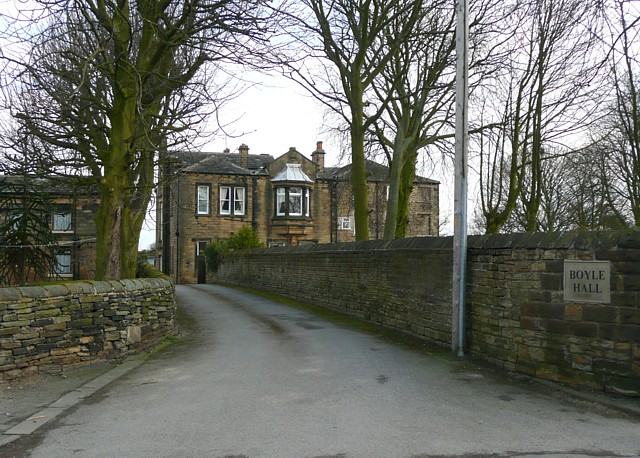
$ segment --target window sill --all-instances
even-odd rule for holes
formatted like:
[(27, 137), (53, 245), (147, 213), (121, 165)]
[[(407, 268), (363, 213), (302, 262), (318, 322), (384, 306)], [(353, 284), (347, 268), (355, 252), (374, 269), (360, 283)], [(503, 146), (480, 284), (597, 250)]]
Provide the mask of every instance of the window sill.
[(305, 216), (281, 215), (277, 215), (273, 217), (273, 220), (302, 220), (311, 221), (314, 219), (313, 218), (309, 216)]

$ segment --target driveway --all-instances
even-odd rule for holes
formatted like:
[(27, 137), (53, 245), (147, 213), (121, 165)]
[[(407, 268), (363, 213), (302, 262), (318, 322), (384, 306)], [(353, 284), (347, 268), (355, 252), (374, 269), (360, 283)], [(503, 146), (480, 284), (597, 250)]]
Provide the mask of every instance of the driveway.
[(457, 359), (445, 352), (390, 334), (379, 333), (351, 321), (296, 308), (241, 291), (213, 285), (177, 286), (176, 292), (186, 336), (29, 436), (0, 449), (1, 456), (64, 457), (325, 457), (545, 456), (562, 457), (591, 456), (640, 456), (640, 423), (637, 418), (572, 398), (521, 377), (513, 378), (468, 359)]

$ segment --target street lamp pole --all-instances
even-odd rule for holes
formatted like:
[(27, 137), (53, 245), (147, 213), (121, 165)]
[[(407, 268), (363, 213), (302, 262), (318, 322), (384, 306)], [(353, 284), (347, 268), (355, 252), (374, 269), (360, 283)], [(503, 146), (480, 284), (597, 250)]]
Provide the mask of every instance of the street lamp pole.
[(467, 197), (468, 175), (468, 36), (468, 0), (456, 0), (456, 88), (455, 177), (454, 214), (453, 264), (452, 336), (452, 351), (459, 356), (464, 356), (465, 332), (465, 295), (467, 248)]

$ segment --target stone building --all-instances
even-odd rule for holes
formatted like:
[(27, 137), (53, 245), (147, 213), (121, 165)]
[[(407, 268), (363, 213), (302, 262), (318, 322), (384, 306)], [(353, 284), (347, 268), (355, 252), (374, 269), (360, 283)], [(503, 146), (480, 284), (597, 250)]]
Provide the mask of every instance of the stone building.
[[(29, 277), (29, 281), (70, 280), (94, 279), (96, 250), (95, 240), (96, 234), (95, 222), (93, 218), (99, 201), (95, 189), (81, 178), (71, 177), (42, 178), (33, 176), (9, 175), (0, 175), (0, 199), (14, 207), (19, 213), (25, 199), (21, 194), (27, 190), (47, 197), (48, 224), (53, 236), (54, 242), (53, 246), (55, 261), (50, 273), (46, 278)], [(1, 279), (4, 284), (12, 284), (12, 279)]]
[[(266, 246), (280, 246), (355, 241), (353, 200), (351, 196), (351, 166), (325, 168), (322, 142), (318, 142), (310, 159), (293, 148), (277, 158), (266, 154), (250, 155), (248, 146), (242, 144), (236, 153), (188, 153), (184, 152), (170, 153), (163, 164), (157, 202), (156, 243), (158, 266), (178, 283), (192, 283), (205, 280), (203, 250), (210, 241), (228, 238), (244, 226), (252, 226)], [(417, 176), (411, 197), (409, 235), (438, 236), (438, 201), (439, 182)], [(367, 160), (368, 184), (370, 208), (370, 238), (382, 238), (386, 211), (389, 168)]]

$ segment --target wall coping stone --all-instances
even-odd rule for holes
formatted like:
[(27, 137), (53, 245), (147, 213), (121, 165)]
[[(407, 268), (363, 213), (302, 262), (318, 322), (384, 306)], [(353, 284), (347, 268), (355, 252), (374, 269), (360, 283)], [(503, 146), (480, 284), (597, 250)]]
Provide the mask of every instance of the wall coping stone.
[(23, 298), (41, 298), (48, 297), (47, 291), (44, 287), (38, 286), (25, 286), (23, 287), (18, 287), (21, 293)]
[(66, 286), (71, 294), (90, 294), (94, 293), (94, 289), (90, 283), (86, 282), (74, 282), (66, 284)]
[(123, 285), (120, 281), (112, 281), (110, 283), (113, 292), (123, 292), (125, 289)]
[(98, 293), (109, 293), (113, 291), (113, 283), (115, 283), (116, 282), (98, 281), (92, 281), (88, 282), (93, 286), (95, 292)]
[(585, 250), (620, 248), (640, 248), (640, 231), (637, 227), (621, 231), (574, 232), (530, 233), (498, 234), (475, 236), (469, 236), (467, 244), (470, 250), (520, 249), (562, 249)]
[(21, 291), (18, 288), (4, 287), (0, 289), (0, 302), (6, 302), (19, 301), (22, 297)]
[(149, 288), (163, 288), (173, 284), (170, 280), (159, 278), (146, 278), (142, 279), (113, 281), (98, 281), (72, 282), (64, 284), (39, 286), (5, 287), (0, 288), (0, 302), (6, 302), (19, 301), (24, 298), (35, 298), (60, 297), (75, 293), (86, 294), (120, 292), (125, 290), (132, 291), (136, 291)]
[(65, 296), (69, 294), (69, 289), (64, 285), (46, 285), (43, 287), (46, 291), (48, 297), (54, 297)]
[(130, 279), (122, 279), (120, 281), (126, 291), (135, 291), (141, 288), (134, 281)]

